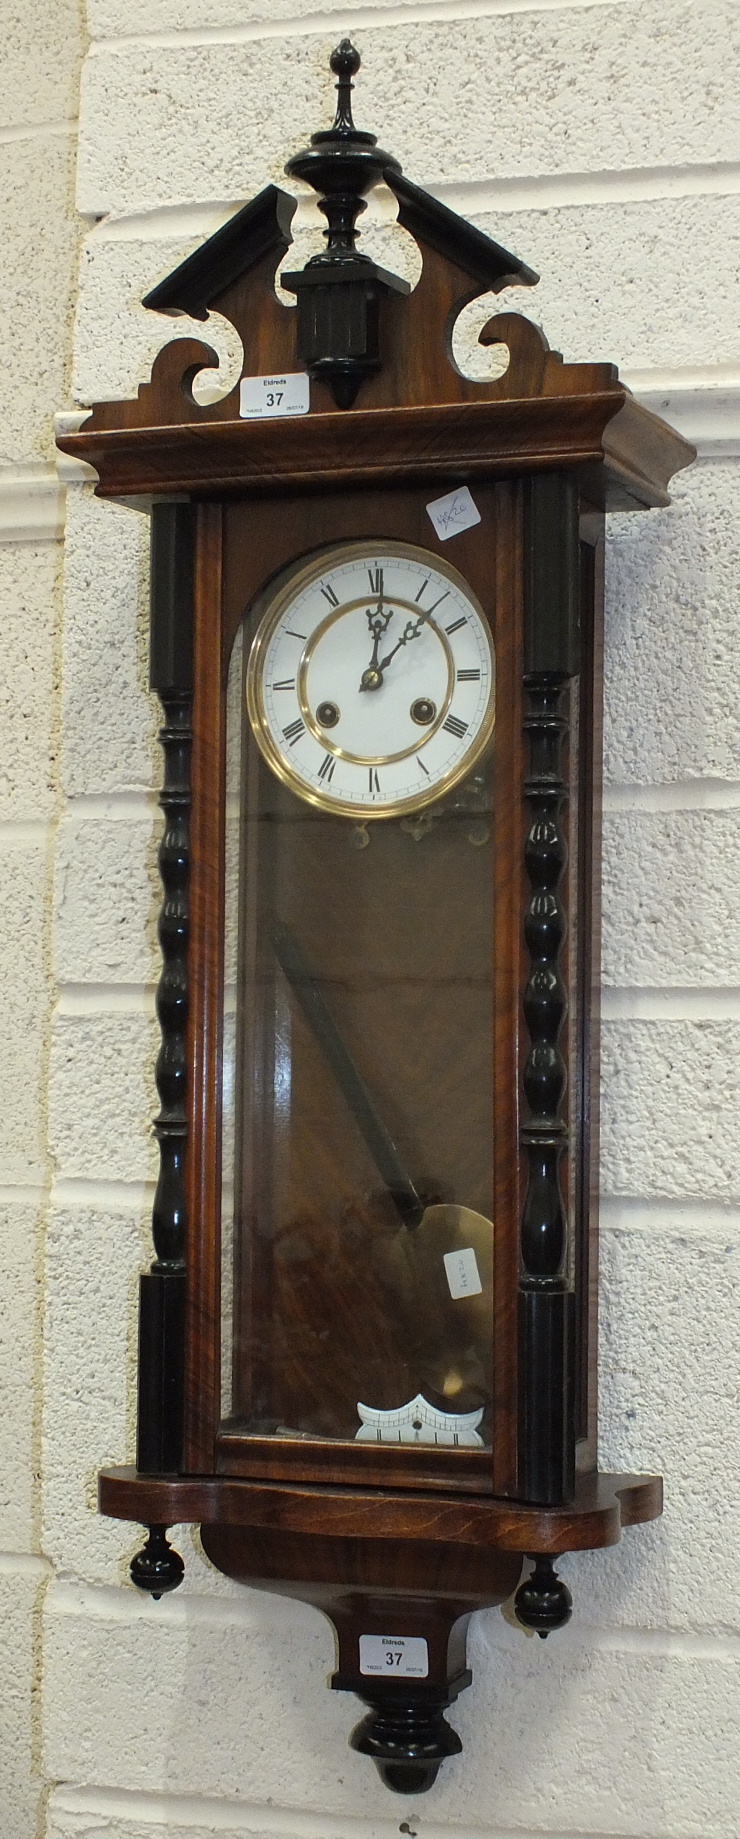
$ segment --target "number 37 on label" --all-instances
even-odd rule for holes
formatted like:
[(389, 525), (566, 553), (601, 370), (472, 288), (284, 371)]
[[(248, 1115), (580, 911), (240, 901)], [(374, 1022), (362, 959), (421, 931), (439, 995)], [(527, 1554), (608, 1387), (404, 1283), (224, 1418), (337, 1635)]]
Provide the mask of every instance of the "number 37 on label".
[(365, 1676), (404, 1677), (426, 1678), (428, 1674), (428, 1649), (426, 1640), (418, 1637), (383, 1636), (366, 1634), (360, 1637), (359, 1644), (360, 1673)]

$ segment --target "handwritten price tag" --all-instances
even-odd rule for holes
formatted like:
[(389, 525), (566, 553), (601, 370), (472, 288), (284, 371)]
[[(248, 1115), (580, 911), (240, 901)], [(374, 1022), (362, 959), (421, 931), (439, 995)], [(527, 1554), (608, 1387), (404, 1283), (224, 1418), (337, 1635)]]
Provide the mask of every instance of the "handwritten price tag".
[(428, 1678), (428, 1647), (425, 1638), (369, 1635), (361, 1635), (359, 1642), (360, 1674), (367, 1676), (394, 1678), (403, 1677)]
[(310, 380), (306, 371), (279, 376), (246, 377), (242, 379), (240, 389), (240, 417), (245, 418), (269, 418), (307, 414), (310, 406)]
[(462, 486), (440, 498), (429, 503), (426, 508), (440, 541), (445, 542), (455, 535), (481, 522), (481, 517), (470, 491), (466, 486)]
[(473, 1247), (445, 1253), (443, 1260), (451, 1297), (455, 1300), (464, 1297), (482, 1293), (482, 1284)]

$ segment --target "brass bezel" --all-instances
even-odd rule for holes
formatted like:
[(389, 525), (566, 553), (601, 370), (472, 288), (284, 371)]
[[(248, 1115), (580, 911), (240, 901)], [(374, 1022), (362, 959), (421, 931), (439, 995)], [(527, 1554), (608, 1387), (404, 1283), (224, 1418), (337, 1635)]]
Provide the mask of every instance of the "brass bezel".
[[(245, 691), (248, 716), (257, 745), (271, 770), (280, 781), (306, 803), (329, 814), (345, 816), (364, 823), (408, 815), (432, 805), (447, 794), (465, 778), (479, 760), (492, 735), (495, 723), (496, 656), (490, 625), (480, 601), (463, 576), (452, 564), (419, 546), (388, 539), (334, 544), (312, 554), (311, 559), (291, 570), (268, 603), (252, 641), (247, 662)], [(450, 581), (463, 594), (476, 613), (486, 634), (490, 651), (491, 677), (488, 707), (474, 741), (454, 767), (428, 791), (423, 790), (409, 797), (373, 806), (331, 797), (327, 792), (308, 786), (276, 744), (265, 712), (263, 679), (264, 660), (273, 632), (291, 603), (313, 579), (326, 573), (331, 565), (369, 557), (397, 556), (422, 562)], [(349, 757), (321, 732), (321, 744), (339, 757)], [(384, 755), (362, 764), (381, 765), (391, 756)], [(306, 656), (303, 652), (295, 678), (300, 679)]]

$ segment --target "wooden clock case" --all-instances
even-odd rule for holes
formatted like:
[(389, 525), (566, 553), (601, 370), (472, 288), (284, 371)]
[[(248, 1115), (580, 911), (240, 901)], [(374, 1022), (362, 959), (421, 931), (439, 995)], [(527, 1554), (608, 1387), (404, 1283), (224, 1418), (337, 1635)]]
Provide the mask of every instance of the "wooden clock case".
[[(97, 468), (98, 494), (152, 513), (151, 681), (163, 704), (162, 972), (157, 1004), (163, 1039), (157, 1066), (161, 1168), (154, 1209), (155, 1263), (141, 1279), (138, 1466), (101, 1472), (100, 1510), (151, 1529), (131, 1575), (156, 1595), (180, 1582), (182, 1563), (165, 1538), (168, 1525), (196, 1521), (208, 1558), (231, 1577), (312, 1602), (330, 1616), (339, 1640), (334, 1687), (355, 1691), (371, 1709), (351, 1741), (376, 1759), (387, 1785), (409, 1793), (427, 1787), (460, 1741), (441, 1714), (467, 1681), (464, 1631), (473, 1608), (504, 1602), (518, 1586), (525, 1554), (537, 1564), (516, 1595), (519, 1618), (544, 1636), (569, 1617), (570, 1597), (551, 1567), (555, 1554), (616, 1543), (623, 1527), (661, 1513), (659, 1478), (598, 1473), (595, 1427), (598, 1117), (598, 1019), (603, 538), (605, 513), (667, 504), (666, 482), (694, 453), (669, 427), (635, 403), (610, 363), (565, 364), (528, 320), (506, 311), (488, 321), (480, 341), (508, 347), (509, 367), (496, 382), (469, 381), (452, 360), (451, 332), (461, 307), (478, 294), (537, 281), (519, 261), (406, 180), (395, 162), (352, 126), (348, 81), (360, 62), (345, 43), (332, 60), (340, 80), (337, 122), (288, 168), (317, 186), (329, 224), (327, 252), (294, 277), (298, 312), (279, 303), (275, 271), (289, 244), (294, 200), (270, 185), (147, 297), (150, 308), (205, 318), (212, 308), (232, 322), (244, 346), (243, 376), (281, 375), (307, 366), (312, 377), (310, 413), (289, 419), (242, 420), (238, 390), (203, 407), (192, 396), (193, 376), (218, 360), (205, 344), (177, 338), (165, 346), (135, 400), (102, 402), (61, 447)], [(441, 1450), (257, 1436), (221, 1421), (220, 1077), (224, 960), (225, 691), (233, 639), (246, 609), (277, 571), (323, 544), (375, 536), (435, 547), (427, 502), (464, 483), (473, 493), (482, 521), (454, 538), (449, 553), (491, 618), (497, 661), (495, 772), (494, 1448)], [(414, 292), (357, 254), (355, 223), (365, 192), (382, 177), (397, 193), (400, 222), (422, 250), (423, 272)], [(425, 1680), (376, 1680), (360, 1673), (360, 1634), (425, 1638), (430, 1667)], [(577, 682), (577, 737), (568, 735)]]

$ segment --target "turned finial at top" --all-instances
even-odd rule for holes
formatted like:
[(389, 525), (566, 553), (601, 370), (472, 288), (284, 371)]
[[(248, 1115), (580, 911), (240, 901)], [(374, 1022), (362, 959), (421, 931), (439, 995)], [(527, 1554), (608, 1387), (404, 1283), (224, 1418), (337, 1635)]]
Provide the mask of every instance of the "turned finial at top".
[(330, 59), (330, 68), (337, 77), (337, 105), (333, 131), (338, 134), (356, 132), (353, 121), (351, 96), (353, 88), (352, 77), (357, 74), (361, 64), (360, 54), (352, 44), (350, 38), (344, 38), (332, 53)]

